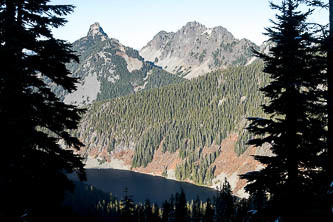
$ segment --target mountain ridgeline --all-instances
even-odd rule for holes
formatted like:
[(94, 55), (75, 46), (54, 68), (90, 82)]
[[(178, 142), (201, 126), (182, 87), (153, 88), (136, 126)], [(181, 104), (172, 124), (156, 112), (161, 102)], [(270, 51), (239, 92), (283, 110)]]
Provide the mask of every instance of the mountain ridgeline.
[(142, 90), (158, 87), (172, 83), (184, 81), (183, 79), (169, 73), (149, 62), (145, 62), (143, 58), (139, 55), (138, 51), (126, 46), (122, 45), (117, 39), (109, 38), (97, 22), (90, 26), (87, 36), (78, 40), (73, 43), (73, 50), (79, 55), (80, 63), (71, 62), (68, 66), (73, 76), (81, 79), (76, 91), (69, 93), (61, 88), (52, 87), (53, 89), (60, 98), (66, 103), (80, 105), (89, 104), (92, 102), (122, 96)]
[(197, 22), (189, 22), (175, 33), (162, 31), (155, 35), (153, 39), (145, 46), (140, 50), (140, 54), (145, 60), (154, 62), (169, 72), (189, 79), (205, 74), (208, 72), (213, 71), (233, 65), (233, 66), (249, 64), (255, 60), (252, 53), (252, 48), (259, 49), (259, 47), (252, 42), (246, 39), (237, 40), (227, 29), (220, 26), (212, 28), (208, 28)]
[[(147, 168), (156, 161), (157, 155), (162, 156), (155, 173), (182, 180), (192, 181), (198, 184), (212, 185), (214, 178), (221, 174), (226, 174), (226, 170), (219, 163), (223, 162), (225, 151), (230, 148), (224, 147), (223, 141), (233, 135), (237, 135), (236, 142), (232, 145), (232, 151), (239, 156), (245, 152), (246, 148), (245, 144), (249, 137), (244, 129), (247, 123), (246, 116), (263, 116), (260, 107), (264, 100), (263, 96), (258, 89), (267, 84), (268, 80), (261, 71), (264, 65), (260, 62), (256, 62), (248, 66), (232, 67), (226, 70), (213, 72), (201, 77), (188, 81), (140, 92), (130, 95), (105, 101), (96, 102), (89, 107), (88, 111), (83, 117), (79, 129), (73, 133), (87, 145), (80, 153), (87, 159), (96, 159), (100, 165), (119, 159), (123, 160), (134, 169)], [(167, 162), (171, 154), (176, 157), (176, 161), (172, 163)], [(239, 174), (240, 165), (234, 173)], [(240, 164), (246, 165), (246, 162)]]

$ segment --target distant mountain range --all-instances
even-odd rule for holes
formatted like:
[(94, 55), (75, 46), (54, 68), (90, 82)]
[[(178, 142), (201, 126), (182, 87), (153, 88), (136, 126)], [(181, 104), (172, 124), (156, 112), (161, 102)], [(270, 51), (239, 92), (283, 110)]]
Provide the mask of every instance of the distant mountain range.
[(153, 39), (145, 46), (139, 52), (132, 48), (124, 46), (119, 40), (109, 37), (103, 30), (99, 23), (96, 22), (90, 26), (89, 30), (86, 36), (78, 40), (73, 43), (73, 50), (79, 55), (80, 63), (72, 63), (67, 66), (74, 76), (81, 79), (75, 92), (69, 93), (61, 88), (52, 86), (53, 89), (59, 97), (69, 104), (83, 105), (102, 100), (127, 95), (138, 91), (145, 90), (183, 81), (194, 78), (219, 69), (223, 69), (232, 66), (247, 65), (253, 62), (255, 59), (252, 54), (252, 48), (259, 50), (259, 47), (247, 39), (238, 40), (229, 32), (224, 28), (220, 26), (212, 28), (207, 28), (203, 25), (197, 22), (189, 22), (175, 33), (162, 31), (155, 35)]
[(252, 54), (252, 48), (259, 50), (259, 47), (252, 42), (246, 39), (237, 40), (227, 29), (220, 26), (212, 28), (208, 28), (197, 22), (189, 22), (175, 33), (162, 31), (155, 35), (153, 39), (145, 46), (140, 50), (140, 54), (145, 60), (153, 62), (167, 71), (174, 74), (190, 79), (207, 73), (208, 72), (216, 70), (230, 66), (245, 65), (249, 64), (255, 60)]
[(74, 77), (79, 77), (81, 80), (77, 86), (77, 90), (70, 94), (61, 88), (53, 87), (53, 89), (59, 97), (69, 104), (84, 105), (96, 101), (119, 97), (139, 91), (152, 88), (159, 87), (165, 85), (184, 81), (183, 79), (167, 72), (150, 62), (147, 62), (140, 56), (138, 51), (126, 46), (122, 45), (117, 39), (111, 38), (105, 33), (99, 23), (96, 23), (91, 25), (87, 35), (73, 43), (73, 50), (79, 55), (80, 63), (72, 63), (67, 66)]

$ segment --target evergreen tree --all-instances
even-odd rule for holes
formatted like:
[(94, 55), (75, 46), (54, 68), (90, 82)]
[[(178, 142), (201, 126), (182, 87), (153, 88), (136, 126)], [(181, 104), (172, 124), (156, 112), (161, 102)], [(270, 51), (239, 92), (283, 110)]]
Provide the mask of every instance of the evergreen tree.
[(216, 211), (216, 217), (217, 221), (222, 221), (226, 222), (233, 221), (234, 213), (235, 215), (234, 197), (233, 197), (230, 185), (226, 178), (225, 179), (225, 180), (220, 191), (218, 191), (217, 196), (215, 201)]
[(175, 198), (175, 221), (178, 222), (183, 222), (187, 221), (187, 211), (186, 200), (186, 196), (183, 189), (181, 187), (181, 191), (179, 194), (177, 191)]
[[(331, 76), (333, 75), (333, 1), (329, 0), (329, 35), (327, 39), (327, 45), (326, 43), (327, 53), (327, 64), (328, 88), (328, 92), (332, 92), (333, 85)], [(331, 148), (328, 152), (329, 175), (330, 189), (331, 194), (333, 195), (333, 187), (331, 186), (333, 181), (333, 156), (332, 141), (332, 137), (331, 139), (328, 135), (328, 147), (332, 147)], [(328, 122), (332, 124), (332, 110), (333, 104), (332, 106), (333, 97), (332, 93), (330, 93), (327, 100), (328, 104), (328, 118), (329, 118)]]
[(169, 220), (170, 214), (171, 216), (173, 206), (166, 200), (163, 202), (162, 209), (163, 209), (162, 216), (162, 222), (168, 222)]
[(248, 215), (249, 207), (248, 203), (249, 203), (248, 199), (241, 199), (237, 201), (236, 206), (236, 211), (234, 219), (234, 221), (241, 222), (249, 221)]
[(144, 213), (145, 221), (152, 221), (153, 214), (151, 205), (150, 200), (147, 199), (145, 202), (144, 207)]
[(280, 5), (271, 4), (272, 8), (281, 11), (276, 17), (277, 21), (273, 22), (274, 27), (265, 29), (273, 44), (270, 54), (255, 53), (266, 63), (264, 72), (270, 75), (271, 83), (260, 90), (271, 100), (269, 104), (263, 106), (263, 110), (269, 117), (268, 119), (258, 118), (249, 118), (252, 122), (249, 127), (249, 131), (257, 135), (255, 139), (250, 140), (249, 144), (257, 146), (268, 143), (271, 147), (274, 156), (255, 156), (257, 160), (266, 165), (265, 169), (243, 175), (250, 183), (245, 188), (252, 193), (262, 191), (269, 194), (269, 199), (266, 208), (260, 212), (272, 220), (279, 218), (286, 221), (290, 221), (302, 218), (308, 219), (312, 203), (317, 197), (316, 185), (326, 169), (322, 163), (323, 157), (327, 155), (327, 122), (325, 90), (327, 86), (327, 79), (325, 67), (325, 59), (318, 44), (314, 44), (315, 40), (312, 32), (306, 22), (307, 17), (311, 14), (311, 11), (305, 12), (298, 11), (298, 1), (286, 0)]
[[(134, 221), (135, 218), (133, 217), (134, 215), (134, 209), (135, 207), (133, 199), (128, 194), (128, 189), (126, 186), (124, 192), (124, 197), (121, 201), (121, 215), (122, 221), (127, 222)], [(144, 213), (145, 215), (145, 212)]]
[(65, 173), (78, 172), (81, 179), (85, 177), (83, 165), (79, 156), (73, 154), (72, 150), (61, 148), (60, 143), (64, 144), (68, 147), (79, 149), (83, 144), (76, 138), (71, 136), (67, 131), (76, 128), (82, 111), (73, 106), (64, 104), (50, 91), (49, 84), (58, 85), (71, 92), (76, 89), (75, 83), (79, 81), (71, 76), (65, 65), (72, 60), (79, 61), (71, 49), (71, 45), (61, 40), (55, 39), (52, 35), (51, 29), (64, 25), (66, 20), (62, 17), (72, 12), (74, 7), (69, 5), (50, 5), (48, 0), (1, 0), (0, 5), (0, 58), (1, 64), (0, 87), (0, 112), (2, 152), (0, 162), (0, 184), (1, 190), (0, 221), (15, 221), (23, 215), (35, 221), (51, 212), (55, 212), (63, 198), (65, 190), (74, 188), (72, 184), (68, 179)]
[(199, 197), (198, 195), (195, 201), (192, 201), (192, 208), (191, 221), (196, 222), (200, 222), (201, 220), (202, 213), (201, 210), (201, 202), (199, 198)]
[[(318, 30), (317, 37), (315, 43), (321, 46), (322, 52), (324, 54), (326, 54), (327, 82), (327, 91), (325, 91), (325, 96), (327, 104), (328, 123), (331, 122), (332, 116), (332, 93), (329, 93), (332, 88), (332, 79), (330, 82), (330, 77), (333, 73), (333, 1), (331, 0), (327, 1), (323, 0), (298, 0), (303, 3), (304, 3), (312, 9), (310, 10), (321, 10), (317, 12), (320, 12), (324, 10), (328, 10), (329, 16), (329, 25), (315, 23), (311, 25), (315, 26)], [(331, 139), (327, 133), (327, 150), (321, 153), (321, 164), (323, 169), (321, 176), (316, 180), (318, 181), (316, 185), (317, 191), (317, 200), (312, 202), (316, 202), (313, 206), (313, 208), (325, 215), (330, 209), (328, 208), (333, 208), (333, 188), (332, 184), (333, 180), (333, 150), (328, 148), (332, 146), (332, 137)]]
[(140, 222), (145, 221), (144, 214), (144, 208), (142, 204), (137, 205), (137, 204), (134, 206), (133, 217), (134, 218), (136, 219), (134, 220)]
[(207, 199), (206, 203), (206, 207), (204, 216), (203, 221), (206, 222), (213, 222), (214, 220), (214, 210), (212, 205), (210, 199)]
[(251, 221), (265, 221), (264, 215), (263, 211), (265, 211), (267, 202), (267, 198), (264, 192), (264, 191), (259, 190), (256, 192), (252, 192), (248, 200), (248, 216), (249, 216), (248, 220)]
[(160, 212), (160, 210), (157, 204), (155, 203), (154, 202), (152, 209), (153, 213), (152, 217), (152, 221), (157, 221), (155, 222), (161, 221)]

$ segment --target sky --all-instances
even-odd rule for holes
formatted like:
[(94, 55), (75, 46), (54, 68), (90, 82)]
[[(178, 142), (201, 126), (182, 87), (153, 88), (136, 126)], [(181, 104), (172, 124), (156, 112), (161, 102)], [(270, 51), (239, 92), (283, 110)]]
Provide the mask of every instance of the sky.
[[(137, 49), (144, 47), (160, 30), (176, 32), (189, 21), (196, 21), (210, 28), (217, 26), (222, 26), (229, 30), (237, 39), (246, 38), (259, 45), (268, 38), (261, 33), (265, 32), (264, 27), (272, 26), (268, 19), (273, 19), (276, 12), (269, 8), (268, 0), (51, 0), (51, 4), (70, 4), (76, 6), (74, 12), (66, 17), (68, 23), (63, 27), (53, 30), (53, 34), (57, 38), (63, 39), (72, 42), (86, 35), (92, 23), (99, 22), (104, 31), (110, 37), (118, 39), (123, 44)], [(328, 21), (328, 15), (325, 10), (320, 10), (317, 14), (313, 16), (314, 20), (322, 22)], [(272, 2), (281, 2), (276, 0)]]

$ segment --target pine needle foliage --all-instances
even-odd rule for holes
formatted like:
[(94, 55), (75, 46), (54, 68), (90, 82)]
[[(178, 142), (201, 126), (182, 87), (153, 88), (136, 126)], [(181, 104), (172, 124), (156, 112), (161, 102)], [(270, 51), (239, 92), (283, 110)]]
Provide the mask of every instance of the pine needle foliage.
[(0, 5), (0, 59), (1, 63), (0, 88), (0, 107), (1, 137), (3, 152), (0, 158), (0, 166), (1, 170), (0, 179), (1, 194), (0, 221), (16, 221), (23, 216), (27, 219), (37, 221), (51, 211), (55, 211), (64, 196), (64, 190), (73, 188), (72, 184), (67, 178), (65, 173), (78, 172), (81, 179), (85, 176), (82, 162), (80, 157), (73, 154), (73, 150), (63, 149), (58, 142), (62, 142), (66, 146), (78, 149), (83, 145), (79, 140), (68, 133), (67, 129), (75, 129), (80, 119), (80, 115), (83, 111), (73, 106), (64, 104), (52, 93), (45, 79), (54, 84), (59, 85), (69, 91), (73, 91), (78, 80), (70, 76), (65, 64), (73, 60), (79, 61), (71, 49), (71, 45), (64, 41), (56, 39), (52, 36), (51, 28), (57, 28), (64, 25), (66, 21), (63, 17), (72, 12), (75, 7), (68, 5), (50, 5), (48, 0), (1, 0)]
[(326, 105), (327, 81), (325, 61), (325, 54), (320, 49), (320, 44), (316, 44), (316, 40), (314, 34), (307, 24), (307, 17), (311, 14), (311, 10), (303, 12), (298, 9), (298, 1), (286, 0), (280, 5), (271, 4), (272, 8), (279, 11), (272, 27), (266, 29), (273, 46), (268, 54), (255, 52), (265, 63), (264, 71), (272, 80), (269, 85), (260, 89), (269, 100), (267, 104), (263, 105), (263, 110), (269, 118), (249, 118), (252, 122), (247, 129), (257, 137), (249, 141), (250, 145), (260, 146), (266, 143), (270, 145), (273, 156), (255, 156), (256, 159), (266, 166), (264, 169), (243, 175), (250, 183), (245, 188), (254, 195), (261, 192), (269, 196), (268, 204), (261, 212), (267, 220), (274, 220), (279, 218), (284, 221), (291, 221), (302, 218), (308, 219), (315, 214), (312, 209), (319, 195), (320, 189), (317, 185), (323, 177), (325, 169), (322, 164), (323, 156), (327, 155), (327, 122)]

